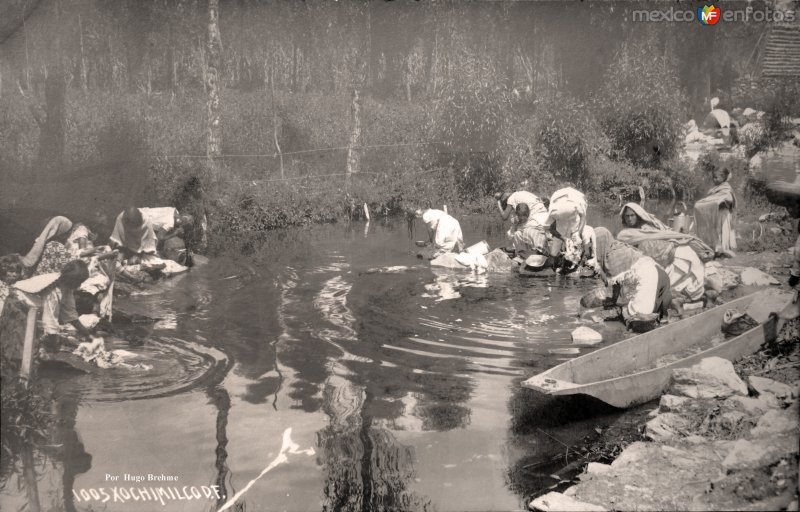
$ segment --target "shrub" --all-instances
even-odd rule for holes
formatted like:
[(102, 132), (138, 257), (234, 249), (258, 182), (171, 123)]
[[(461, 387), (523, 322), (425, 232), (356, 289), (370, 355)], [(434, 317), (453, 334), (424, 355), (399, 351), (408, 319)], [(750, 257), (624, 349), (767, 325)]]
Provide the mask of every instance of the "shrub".
[(500, 138), (496, 159), (499, 163), (502, 189), (513, 189), (522, 183), (530, 183), (529, 188), (541, 195), (547, 195), (565, 183), (570, 183), (581, 188), (591, 185), (590, 169), (592, 160), (608, 153), (610, 145), (588, 107), (574, 99), (558, 96), (550, 100), (542, 101), (526, 118), (514, 119), (505, 126)]
[[(678, 157), (674, 157), (670, 159), (662, 161), (661, 166), (666, 177), (666, 186), (672, 185), (671, 196), (673, 191), (677, 199), (680, 198), (688, 203), (693, 200), (702, 193), (703, 181), (694, 168), (687, 163), (684, 159)], [(662, 195), (664, 191), (660, 191)]]
[(642, 44), (624, 44), (606, 73), (605, 87), (594, 101), (605, 133), (610, 139), (617, 158), (624, 158), (639, 166), (658, 167), (662, 161), (676, 156), (680, 148), (682, 124), (686, 112), (684, 96), (679, 85), (674, 63), (664, 57), (654, 56), (652, 47)]
[(428, 130), (432, 139), (442, 143), (431, 156), (430, 161), (435, 167), (453, 167), (461, 199), (476, 198), (487, 194), (493, 190), (499, 178), (494, 158), (494, 152), (503, 123), (511, 114), (511, 101), (505, 88), (498, 79), (490, 62), (465, 53), (457, 62), (462, 73), (454, 74), (446, 80), (433, 103)]

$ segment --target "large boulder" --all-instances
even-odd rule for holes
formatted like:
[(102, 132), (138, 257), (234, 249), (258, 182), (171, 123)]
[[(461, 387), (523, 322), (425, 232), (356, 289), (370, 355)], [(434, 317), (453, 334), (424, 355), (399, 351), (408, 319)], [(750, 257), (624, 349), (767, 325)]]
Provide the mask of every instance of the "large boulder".
[(694, 398), (724, 398), (735, 395), (747, 396), (748, 392), (747, 385), (738, 377), (731, 362), (725, 359), (717, 357), (710, 357), (702, 360), (690, 368), (680, 368), (673, 370), (671, 392), (672, 394)]
[(497, 248), (486, 255), (487, 266), (487, 270), (493, 272), (504, 272), (509, 271), (516, 266), (511, 258), (501, 248)]
[(796, 437), (798, 434), (798, 427), (797, 406), (781, 410), (773, 409), (766, 412), (758, 421), (757, 425), (751, 430), (750, 435), (753, 437), (761, 437), (769, 439), (773, 436), (793, 433)]
[(778, 382), (768, 378), (756, 376), (749, 376), (748, 380), (751, 386), (761, 395), (773, 396), (780, 399), (789, 400), (797, 396), (798, 391), (797, 388), (784, 383)]
[(736, 440), (722, 464), (725, 469), (752, 469), (771, 465), (784, 457), (798, 452), (798, 437), (794, 435), (784, 435), (776, 437), (762, 438), (753, 440), (743, 439)]
[(740, 279), (743, 285), (752, 286), (766, 286), (780, 284), (775, 278), (764, 272), (752, 267), (748, 267), (744, 269), (740, 275)]
[(580, 326), (571, 332), (573, 343), (577, 344), (593, 346), (598, 344), (603, 341), (602, 335), (596, 331), (586, 326)]

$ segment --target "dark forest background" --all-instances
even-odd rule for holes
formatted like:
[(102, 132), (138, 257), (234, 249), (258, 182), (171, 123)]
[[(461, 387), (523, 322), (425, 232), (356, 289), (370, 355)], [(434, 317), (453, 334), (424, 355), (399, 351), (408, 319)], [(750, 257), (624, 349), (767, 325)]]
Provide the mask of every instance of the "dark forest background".
[[(743, 106), (775, 112), (778, 120), (797, 110), (797, 83), (761, 80), (758, 71), (759, 50), (769, 23), (644, 23), (631, 20), (634, 9), (696, 9), (700, 2), (395, 1), (115, 0), (3, 0), (0, 26), (0, 207), (57, 211), (102, 223), (128, 204), (205, 208), (217, 230), (243, 237), (266, 228), (351, 217), (365, 201), (375, 214), (394, 213), (429, 202), (467, 211), (486, 207), (492, 192), (524, 186), (544, 196), (567, 182), (585, 190), (598, 200), (614, 204), (643, 186), (649, 195), (693, 195), (698, 185), (698, 175), (679, 157), (682, 125), (690, 118), (703, 119), (712, 95), (721, 98), (720, 108)], [(765, 7), (773, 3), (725, 2), (724, 8)]]

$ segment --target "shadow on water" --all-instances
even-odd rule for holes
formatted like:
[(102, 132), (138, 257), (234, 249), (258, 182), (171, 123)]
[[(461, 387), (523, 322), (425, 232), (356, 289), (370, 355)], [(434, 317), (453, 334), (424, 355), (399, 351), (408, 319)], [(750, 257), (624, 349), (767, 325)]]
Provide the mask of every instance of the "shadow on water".
[(519, 435), (529, 434), (540, 428), (565, 427), (571, 424), (620, 414), (622, 410), (607, 404), (593, 397), (583, 395), (547, 396), (533, 390), (521, 386), (513, 392), (509, 402), (509, 407), (512, 412), (512, 422), (510, 428), (513, 433)]

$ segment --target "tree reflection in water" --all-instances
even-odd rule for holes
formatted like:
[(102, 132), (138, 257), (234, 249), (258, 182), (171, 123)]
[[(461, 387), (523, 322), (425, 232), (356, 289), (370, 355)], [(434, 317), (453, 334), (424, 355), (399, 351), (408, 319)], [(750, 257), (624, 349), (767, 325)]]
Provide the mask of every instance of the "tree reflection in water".
[(387, 430), (373, 426), (373, 419), (367, 412), (374, 397), (370, 392), (343, 377), (333, 374), (326, 382), (324, 394), (324, 409), (330, 418), (329, 426), (318, 432), (318, 444), (323, 460), (323, 466), (327, 476), (324, 487), (325, 501), (323, 507), (324, 511), (357, 510), (363, 511), (380, 510), (427, 510), (431, 508), (430, 501), (416, 495), (407, 488), (415, 475), (413, 448), (399, 444), (393, 434)]

